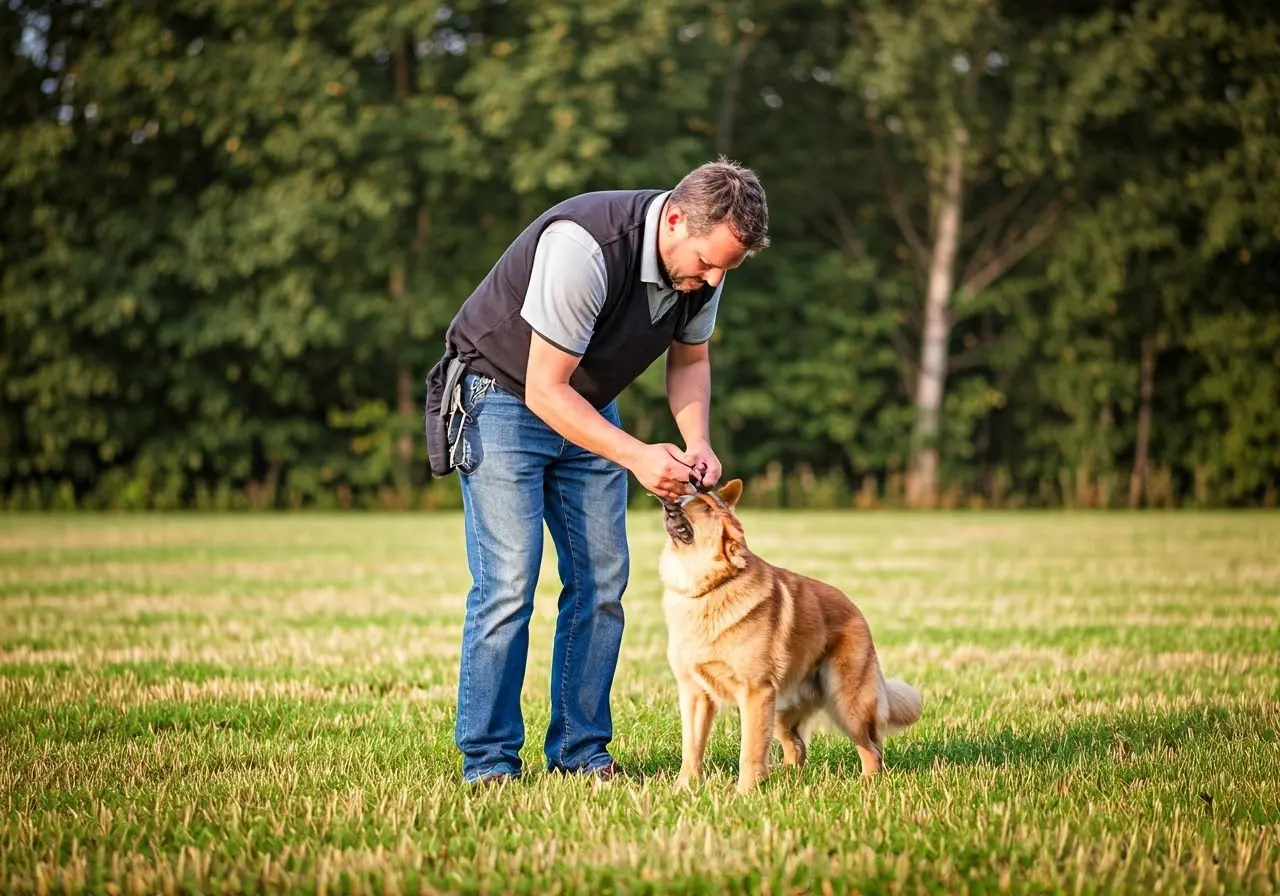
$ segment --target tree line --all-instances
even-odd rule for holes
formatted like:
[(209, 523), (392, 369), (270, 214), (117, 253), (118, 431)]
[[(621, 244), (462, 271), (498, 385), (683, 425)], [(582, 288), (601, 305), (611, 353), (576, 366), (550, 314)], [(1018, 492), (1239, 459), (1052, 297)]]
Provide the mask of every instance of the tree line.
[[(771, 202), (772, 246), (728, 276), (713, 347), (713, 437), (727, 474), (748, 480), (745, 502), (791, 506), (1275, 506), (1280, 479), (1280, 14), (1271, 4), (1214, 0), (1031, 4), (977, 0), (690, 0), (303, 2), (42, 3), (13, 0), (0, 9), (0, 382), (0, 493), (7, 508), (456, 507), (457, 482), (427, 477), (422, 435), (424, 382), (452, 314), (524, 224), (558, 198), (589, 189), (670, 186), (691, 167), (722, 154), (758, 170)], [(645, 440), (675, 439), (658, 363), (620, 399), (625, 426)]]

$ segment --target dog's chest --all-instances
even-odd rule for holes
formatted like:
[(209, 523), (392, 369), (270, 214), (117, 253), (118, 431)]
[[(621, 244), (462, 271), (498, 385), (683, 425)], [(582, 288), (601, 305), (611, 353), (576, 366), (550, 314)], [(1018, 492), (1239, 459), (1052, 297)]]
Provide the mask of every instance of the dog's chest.
[[(728, 700), (740, 687), (769, 681), (774, 678), (774, 665), (769, 639), (765, 637), (763, 629), (753, 626), (746, 630), (735, 626), (736, 616), (708, 613), (704, 602), (668, 593), (663, 602), (668, 628), (668, 658), (674, 672), (678, 675), (697, 682), (707, 691)], [(738, 615), (746, 615), (750, 607), (738, 610)]]

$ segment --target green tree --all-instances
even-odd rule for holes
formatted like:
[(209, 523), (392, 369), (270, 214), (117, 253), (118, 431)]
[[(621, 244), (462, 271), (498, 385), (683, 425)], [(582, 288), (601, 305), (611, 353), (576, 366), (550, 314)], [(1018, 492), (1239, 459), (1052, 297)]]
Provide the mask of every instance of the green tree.
[[(1098, 114), (1114, 115), (1139, 101), (1134, 87), (1111, 76), (1123, 66), (1124, 38), (1111, 10), (1080, 14), (1073, 8), (1015, 16), (995, 2), (957, 3), (950, 0), (924, 0), (906, 6), (877, 2), (864, 3), (851, 13), (851, 42), (838, 70), (850, 114), (864, 115), (883, 184), (883, 204), (900, 236), (896, 276), (924, 301), (901, 309), (907, 331), (895, 339), (912, 372), (914, 411), (907, 500), (924, 507), (937, 503), (948, 376), (991, 361), (993, 318), (1020, 312), (1008, 304), (1009, 293), (992, 289), (1057, 232), (1078, 200), (1079, 130)], [(969, 419), (955, 431), (962, 443), (972, 440), (972, 425), (1001, 400), (1000, 391), (980, 386), (969, 402)]]

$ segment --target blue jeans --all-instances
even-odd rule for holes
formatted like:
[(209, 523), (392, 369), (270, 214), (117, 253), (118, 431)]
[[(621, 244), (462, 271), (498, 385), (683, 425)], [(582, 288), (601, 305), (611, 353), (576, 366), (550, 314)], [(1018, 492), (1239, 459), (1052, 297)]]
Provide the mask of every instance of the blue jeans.
[[(564, 439), (516, 398), (490, 379), (468, 373), (463, 382), (457, 459), (464, 503), (468, 564), (474, 581), (467, 598), (462, 647), (455, 739), (463, 757), (463, 776), (468, 781), (490, 774), (520, 774), (525, 733), (520, 701), (528, 652), (528, 629), (542, 556), (544, 519), (556, 546), (561, 584), (551, 666), (551, 715), (544, 746), (548, 770), (589, 771), (612, 761), (606, 748), (612, 737), (610, 696), (624, 624), (622, 597), (630, 574), (626, 524), (627, 475), (625, 469)], [(616, 407), (612, 403), (601, 412), (611, 423), (620, 424)]]

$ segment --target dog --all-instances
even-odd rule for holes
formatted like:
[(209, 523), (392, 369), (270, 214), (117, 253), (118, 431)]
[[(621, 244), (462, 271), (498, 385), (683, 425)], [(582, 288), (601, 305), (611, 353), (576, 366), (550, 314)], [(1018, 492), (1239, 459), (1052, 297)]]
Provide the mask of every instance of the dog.
[(803, 767), (807, 751), (804, 724), (821, 709), (857, 745), (864, 779), (873, 777), (883, 769), (883, 739), (918, 722), (924, 706), (919, 692), (907, 683), (883, 677), (866, 618), (848, 597), (833, 586), (774, 565), (751, 552), (735, 509), (742, 493), (742, 480), (735, 479), (717, 489), (702, 489), (677, 501), (662, 500), (667, 538), (658, 560), (668, 638), (667, 659), (678, 686), (682, 735), (682, 760), (676, 786), (687, 787), (700, 778), (707, 740), (719, 705), (736, 705), (742, 721), (737, 791), (748, 794), (769, 773), (768, 756), (774, 738), (781, 742), (783, 765)]

